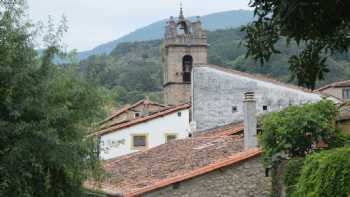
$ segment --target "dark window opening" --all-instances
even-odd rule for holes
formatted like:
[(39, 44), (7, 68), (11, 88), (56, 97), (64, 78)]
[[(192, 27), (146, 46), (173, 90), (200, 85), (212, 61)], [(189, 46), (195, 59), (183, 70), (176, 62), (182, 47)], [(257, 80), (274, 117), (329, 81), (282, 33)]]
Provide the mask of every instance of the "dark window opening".
[(269, 173), (269, 171), (270, 173), (269, 168), (265, 168), (265, 177), (269, 177), (270, 176)]
[(135, 114), (135, 118), (141, 117), (140, 116), (140, 112), (135, 112), (134, 116)]
[(181, 117), (183, 115), (181, 114), (183, 113), (179, 112), (177, 113), (178, 117)]
[(173, 189), (178, 189), (180, 186), (180, 182), (175, 183), (173, 185)]
[(178, 23), (177, 26), (177, 30), (176, 30), (178, 34), (189, 34), (190, 32), (190, 30), (186, 22), (184, 21), (182, 21)]
[(343, 99), (350, 99), (350, 89), (346, 88), (347, 89), (343, 89)]
[(138, 136), (133, 136), (133, 147), (138, 148), (142, 147), (146, 147), (147, 145), (147, 141), (146, 143), (147, 138), (146, 135), (136, 135)]
[(232, 109), (232, 113), (236, 113), (238, 111), (237, 106), (233, 106)]
[(263, 111), (267, 111), (268, 110), (268, 106), (266, 105), (263, 106)]
[(192, 56), (188, 55), (187, 55), (183, 57), (183, 82), (191, 82), (191, 71), (192, 73), (193, 60)]

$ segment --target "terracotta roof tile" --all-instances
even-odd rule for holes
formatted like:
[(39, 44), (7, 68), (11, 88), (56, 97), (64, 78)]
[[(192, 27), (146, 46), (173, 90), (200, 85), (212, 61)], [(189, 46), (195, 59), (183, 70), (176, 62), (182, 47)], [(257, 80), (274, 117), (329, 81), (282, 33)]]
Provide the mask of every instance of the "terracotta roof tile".
[(94, 133), (93, 135), (98, 135), (98, 136), (102, 135), (119, 130), (120, 129), (128, 127), (144, 122), (170, 114), (180, 110), (187, 109), (191, 107), (191, 105), (187, 104), (182, 104), (182, 105), (171, 107), (166, 108), (163, 110), (152, 114), (147, 116), (136, 118), (126, 122), (118, 123), (116, 125), (112, 125), (107, 128), (105, 128)]
[(197, 132), (192, 135), (195, 137), (209, 137), (220, 136), (224, 136), (236, 134), (242, 132), (243, 132), (244, 128), (243, 121), (239, 121), (239, 122), (232, 123), (222, 126), (215, 128)]
[(314, 91), (321, 91), (328, 88), (337, 87), (350, 87), (350, 80), (347, 80), (343, 81), (339, 81), (329, 84), (317, 89), (317, 90)]
[(348, 104), (344, 104), (346, 105), (341, 106), (339, 112), (339, 114), (337, 120), (338, 121), (350, 120), (350, 105)]
[(104, 169), (109, 173), (108, 178), (102, 183), (101, 187), (94, 186), (92, 182), (86, 182), (85, 186), (90, 189), (95, 189), (111, 195), (122, 194), (126, 196), (133, 196), (145, 192), (196, 176), (203, 174), (208, 172), (243, 160), (259, 154), (260, 150), (256, 149), (250, 152), (243, 152), (243, 139), (242, 135), (215, 135), (215, 137), (203, 137), (203, 136), (172, 141), (166, 144), (144, 151), (142, 151), (114, 159), (105, 161), (103, 165)]
[(150, 101), (146, 98), (144, 99), (139, 101), (132, 105), (126, 105), (120, 109), (112, 113), (112, 115), (111, 115), (101, 122), (100, 124), (103, 124), (111, 120), (116, 117), (125, 112), (142, 104), (146, 103), (152, 105), (156, 105), (164, 108), (168, 108), (168, 106), (164, 105), (161, 104), (156, 102)]

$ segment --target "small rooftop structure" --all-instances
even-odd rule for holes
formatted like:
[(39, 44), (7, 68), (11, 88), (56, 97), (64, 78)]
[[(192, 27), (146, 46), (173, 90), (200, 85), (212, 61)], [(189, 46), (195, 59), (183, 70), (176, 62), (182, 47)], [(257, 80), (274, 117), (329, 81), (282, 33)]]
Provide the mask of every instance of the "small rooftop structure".
[(129, 121), (133, 119), (149, 115), (163, 110), (168, 108), (170, 107), (156, 102), (150, 101), (148, 97), (143, 98), (145, 99), (139, 101), (132, 105), (126, 105), (120, 109), (119, 110), (115, 110), (112, 114), (100, 123), (101, 127), (101, 128), (105, 128), (110, 127), (110, 126)]

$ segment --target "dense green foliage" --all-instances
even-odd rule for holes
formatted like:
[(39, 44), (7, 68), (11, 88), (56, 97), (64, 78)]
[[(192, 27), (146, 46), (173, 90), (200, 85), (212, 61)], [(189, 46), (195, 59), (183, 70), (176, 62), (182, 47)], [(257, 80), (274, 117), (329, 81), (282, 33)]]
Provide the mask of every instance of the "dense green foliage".
[(342, 197), (348, 197), (350, 194), (350, 147), (345, 147), (322, 152), (311, 155), (307, 157), (302, 168), (296, 184), (294, 185), (295, 189), (290, 196), (297, 197), (302, 197), (306, 196), (315, 197), (335, 197), (333, 196)]
[(133, 103), (143, 98), (146, 94), (153, 100), (160, 100), (160, 92), (162, 88), (162, 68), (160, 58), (160, 41), (148, 41), (150, 42), (128, 43), (123, 43), (113, 50), (109, 56), (105, 55), (99, 56), (92, 56), (80, 63), (80, 69), (89, 81), (94, 81), (112, 91), (117, 99), (117, 104)]
[[(314, 154), (325, 149), (333, 149), (350, 145), (350, 136), (337, 130), (335, 126), (336, 117), (338, 113), (336, 105), (332, 101), (322, 100), (318, 103), (310, 104), (306, 104), (299, 106), (291, 106), (279, 112), (272, 112), (262, 117), (260, 121), (262, 132), (260, 139), (263, 151), (263, 160), (266, 167), (271, 168), (273, 177), (272, 181), (274, 183), (272, 188), (273, 196), (279, 196), (282, 188), (282, 183), (285, 187), (286, 196), (295, 196), (295, 192), (299, 184), (301, 185), (299, 177), (306, 176), (312, 177), (316, 176), (314, 171), (306, 175), (303, 175), (305, 167), (309, 164), (311, 159), (309, 159), (304, 162), (304, 158)], [(305, 192), (298, 189), (301, 192), (296, 196), (322, 196), (309, 194), (305, 195)], [(306, 177), (304, 181), (308, 181)]]
[(295, 188), (301, 173), (301, 170), (304, 164), (304, 159), (296, 158), (298, 159), (293, 159), (289, 161), (288, 162), (284, 168), (283, 177), (283, 181), (285, 188), (286, 197), (292, 197), (292, 193), (294, 192)]
[[(162, 73), (161, 50), (161, 40), (156, 40), (152, 41), (128, 43), (119, 44), (110, 55), (92, 56), (86, 60), (82, 61), (80, 65), (82, 72), (93, 72), (90, 77), (100, 80), (101, 84), (109, 89), (113, 89), (116, 93), (116, 100), (118, 104), (131, 103), (141, 98), (146, 94), (157, 100), (160, 100), (160, 93), (162, 89)], [(296, 83), (296, 80), (291, 80), (291, 75), (289, 71), (289, 57), (301, 49), (295, 43), (291, 43), (288, 47), (285, 47), (282, 41), (277, 43), (280, 49), (281, 53), (272, 55), (269, 62), (266, 62), (263, 67), (260, 64), (249, 58), (245, 59), (246, 48), (240, 44), (246, 33), (240, 31), (240, 27), (236, 29), (219, 30), (211, 32), (207, 32), (209, 46), (209, 63), (235, 69), (246, 72), (262, 74), (284, 82)], [(326, 62), (329, 66), (330, 72), (324, 76), (324, 80), (319, 82), (318, 86), (338, 80), (348, 79), (350, 76), (350, 69), (349, 64), (350, 56), (347, 54), (336, 54), (328, 58)]]
[(0, 0), (0, 134), (0, 196), (19, 197), (74, 197), (81, 196), (83, 191), (82, 186), (83, 181), (97, 169), (99, 161), (96, 155), (96, 143), (90, 139), (84, 138), (92, 124), (103, 112), (101, 107), (104, 103), (100, 89), (93, 84), (78, 75), (74, 66), (63, 68), (52, 63), (52, 59), (59, 51), (59, 39), (64, 30), (64, 26), (59, 27), (57, 31), (53, 31), (53, 26), (49, 24), (49, 31), (44, 38), (48, 47), (40, 58), (34, 49), (33, 36), (30, 30), (32, 25), (24, 21), (21, 1), (14, 1), (17, 3), (5, 4)]
[(283, 0), (279, 1), (269, 0), (251, 0), (250, 5), (254, 10), (257, 20), (244, 27), (243, 30), (247, 33), (245, 45), (248, 49), (247, 55), (263, 63), (270, 60), (272, 54), (281, 53), (277, 43), (283, 39), (287, 46), (291, 43), (296, 43), (300, 46), (304, 46), (301, 51), (291, 55), (289, 69), (298, 81), (298, 84), (311, 89), (315, 88), (318, 80), (323, 80), (325, 73), (330, 72), (326, 63), (327, 56), (337, 53), (347, 53), (350, 45), (350, 15), (346, 9), (350, 4), (349, 0), (343, 1), (307, 0), (295, 1)]
[(300, 106), (291, 106), (279, 112), (272, 112), (262, 118), (261, 122), (262, 134), (260, 139), (263, 151), (264, 160), (268, 166), (272, 166), (276, 163), (280, 163), (281, 160), (298, 157), (303, 157), (307, 154), (313, 152), (315, 147), (316, 143), (321, 141), (328, 143), (336, 137), (337, 132), (335, 128), (335, 121), (337, 113), (337, 108), (331, 101), (323, 100), (315, 104), (307, 104)]

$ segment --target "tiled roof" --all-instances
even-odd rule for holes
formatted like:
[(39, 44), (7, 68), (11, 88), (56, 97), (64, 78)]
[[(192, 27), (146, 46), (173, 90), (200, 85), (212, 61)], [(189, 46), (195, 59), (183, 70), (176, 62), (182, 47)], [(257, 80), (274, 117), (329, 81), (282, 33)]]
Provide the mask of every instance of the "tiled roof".
[(224, 136), (236, 134), (244, 131), (244, 128), (243, 121), (239, 121), (239, 122), (232, 123), (222, 126), (215, 128), (197, 132), (192, 135), (195, 137), (209, 137), (220, 136)]
[(337, 119), (339, 121), (350, 120), (350, 105), (348, 104), (346, 104), (340, 107), (340, 111)]
[[(203, 64), (199, 64), (195, 66), (202, 67), (206, 67), (211, 68), (228, 73), (242, 76), (254, 79), (271, 83), (289, 88), (301, 91), (308, 93), (313, 93), (311, 90), (298, 86), (281, 82), (265, 76), (257, 74), (252, 74), (232, 69), (225, 68), (220, 66), (210, 64), (206, 64), (202, 65)], [(314, 92), (315, 94), (319, 94), (316, 92)]]
[[(221, 131), (210, 137), (205, 137), (201, 135), (191, 138), (175, 140), (157, 147), (144, 151), (137, 152), (114, 159), (108, 160), (104, 162), (103, 166), (108, 175), (106, 180), (99, 187), (92, 182), (86, 182), (85, 187), (111, 195), (136, 196), (171, 184), (198, 176), (209, 172), (244, 160), (256, 156), (260, 153), (260, 149), (243, 150), (243, 137), (241, 134), (231, 135), (234, 130), (240, 130), (240, 125), (228, 126), (222, 131), (231, 131), (226, 133)], [(217, 127), (214, 131), (219, 131)]]
[(187, 104), (183, 104), (177, 106), (165, 108), (164, 110), (157, 112), (147, 116), (136, 118), (126, 122), (120, 123), (115, 124), (117, 125), (111, 125), (110, 127), (102, 129), (103, 130), (98, 131), (92, 135), (97, 135), (99, 136), (112, 132), (116, 131), (120, 129), (128, 127), (144, 122), (161, 117), (178, 111), (180, 110), (187, 109), (191, 107), (191, 105)]
[(350, 87), (350, 80), (346, 80), (344, 81), (340, 81), (329, 84), (317, 89), (317, 90), (314, 91), (321, 91), (328, 88), (337, 87)]
[(142, 104), (148, 103), (146, 104), (154, 105), (162, 107), (167, 108), (168, 106), (157, 103), (158, 102), (149, 101), (148, 98), (146, 98), (144, 99), (139, 101), (132, 105), (126, 105), (119, 110), (115, 111), (112, 115), (108, 117), (99, 124), (101, 124), (105, 123), (111, 120), (116, 117), (125, 112)]

